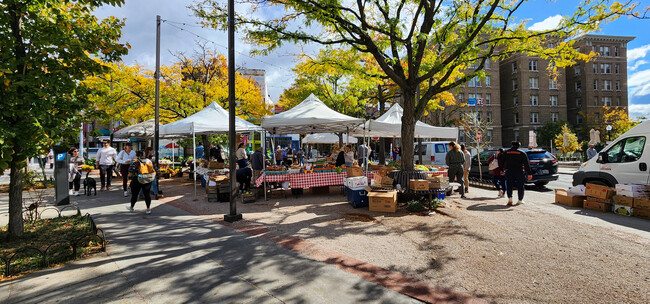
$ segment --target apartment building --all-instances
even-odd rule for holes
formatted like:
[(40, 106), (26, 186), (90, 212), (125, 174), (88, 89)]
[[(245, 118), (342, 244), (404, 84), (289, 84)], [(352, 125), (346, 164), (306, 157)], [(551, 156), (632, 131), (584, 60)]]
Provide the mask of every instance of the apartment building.
[(583, 128), (592, 128), (584, 117), (588, 115), (597, 119), (599, 110), (602, 106), (623, 107), (628, 107), (627, 78), (627, 43), (631, 41), (636, 37), (620, 36), (586, 35), (577, 38), (574, 46), (582, 53), (588, 53), (593, 52), (597, 54), (591, 62), (582, 62), (566, 69), (567, 99), (568, 121), (579, 131)]

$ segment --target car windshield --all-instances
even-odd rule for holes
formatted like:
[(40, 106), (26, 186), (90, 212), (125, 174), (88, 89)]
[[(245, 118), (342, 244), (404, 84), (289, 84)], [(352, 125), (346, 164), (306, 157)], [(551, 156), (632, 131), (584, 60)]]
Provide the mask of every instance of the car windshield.
[(529, 152), (527, 153), (529, 160), (540, 160), (545, 158), (549, 158), (551, 159), (554, 157), (548, 152), (543, 151), (539, 151), (537, 152)]

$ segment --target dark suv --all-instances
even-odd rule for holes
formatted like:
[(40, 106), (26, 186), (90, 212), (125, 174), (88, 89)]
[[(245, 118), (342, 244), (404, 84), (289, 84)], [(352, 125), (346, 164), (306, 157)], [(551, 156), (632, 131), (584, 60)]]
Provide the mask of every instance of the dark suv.
[[(533, 149), (531, 150), (523, 150), (527, 153), (533, 177), (532, 180), (525, 182), (528, 184), (534, 184), (541, 187), (548, 184), (550, 182), (559, 179), (557, 158), (552, 154), (542, 149)], [(496, 154), (497, 150), (488, 150), (480, 153), (481, 159), (481, 170), (483, 179), (492, 179), (492, 172), (488, 168), (488, 160), (491, 155)], [(475, 155), (472, 159), (472, 163), (471, 170), (469, 174), (470, 177), (479, 178), (479, 165), (477, 156)]]

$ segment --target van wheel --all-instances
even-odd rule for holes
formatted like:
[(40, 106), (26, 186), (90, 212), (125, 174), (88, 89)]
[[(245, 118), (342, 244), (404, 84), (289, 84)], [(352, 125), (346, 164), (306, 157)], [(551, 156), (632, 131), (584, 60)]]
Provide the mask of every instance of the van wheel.
[(545, 182), (538, 182), (534, 183), (536, 187), (542, 188), (542, 187), (546, 186), (549, 182), (547, 181)]

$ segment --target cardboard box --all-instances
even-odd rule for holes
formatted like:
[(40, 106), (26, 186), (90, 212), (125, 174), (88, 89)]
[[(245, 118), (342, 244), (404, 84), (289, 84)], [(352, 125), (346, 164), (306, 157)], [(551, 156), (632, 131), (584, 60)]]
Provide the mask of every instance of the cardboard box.
[(556, 189), (555, 192), (555, 202), (564, 205), (571, 207), (583, 207), (584, 201), (586, 197), (585, 196), (581, 196), (568, 194), (566, 190), (560, 189)]
[(617, 195), (613, 196), (614, 202), (617, 205), (632, 207), (635, 205), (633, 205), (634, 201), (634, 198), (625, 196)]
[(347, 173), (347, 177), (355, 177), (364, 176), (363, 170), (362, 168), (357, 166), (352, 166), (354, 167), (347, 167), (346, 169)]
[(379, 170), (384, 166), (380, 165), (377, 165), (369, 164), (368, 166), (370, 169), (374, 171)]
[(587, 197), (585, 198), (593, 202), (604, 203), (608, 204), (612, 204), (612, 199), (605, 199), (594, 197)]
[(449, 182), (447, 181), (440, 182), (436, 181), (429, 181), (429, 189), (444, 189), (448, 187), (449, 187)]
[(617, 205), (615, 204), (613, 208), (613, 212), (617, 214), (628, 216), (630, 216), (633, 214), (633, 210), (634, 208), (627, 206)]
[(444, 181), (448, 181), (448, 177), (444, 177), (444, 176), (439, 174), (437, 175), (428, 175), (427, 178), (430, 181), (440, 181), (438, 182)]
[(216, 184), (220, 184), (229, 182), (229, 176), (227, 175), (214, 175), (214, 176), (209, 177), (210, 181), (214, 181)]
[(372, 211), (385, 212), (389, 212), (393, 213), (397, 211), (397, 191), (379, 192), (374, 191), (369, 193), (368, 192), (369, 204), (369, 210)]
[(410, 179), (409, 182), (409, 189), (417, 191), (428, 191), (429, 189), (429, 184), (428, 180), (420, 179)]
[(650, 220), (650, 208), (639, 208), (635, 207), (634, 209), (633, 216), (636, 217), (637, 217)]
[(590, 210), (598, 211), (603, 212), (608, 212), (612, 209), (611, 204), (598, 202), (590, 200), (590, 198), (586, 198), (583, 204), (583, 208)]
[(344, 178), (344, 186), (350, 188), (350, 189), (359, 190), (359, 188), (363, 188), (368, 185), (368, 181), (367, 177), (363, 176), (358, 176), (360, 177), (350, 177)]
[(586, 196), (604, 199), (610, 199), (614, 194), (614, 189), (610, 187), (599, 185), (588, 183), (587, 183), (585, 192)]
[(636, 198), (650, 198), (650, 191), (634, 191), (620, 190), (622, 191), (617, 191), (616, 194), (618, 195)]
[(390, 172), (397, 170), (396, 169), (392, 167), (381, 167), (379, 170), (379, 174), (383, 176), (387, 176)]
[(618, 193), (618, 191), (640, 192), (645, 192), (650, 191), (650, 186), (646, 185), (634, 184), (616, 184), (615, 189)]
[(650, 209), (650, 199), (648, 198), (633, 198), (634, 202), (633, 207), (638, 208), (646, 209)]

